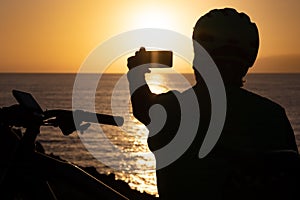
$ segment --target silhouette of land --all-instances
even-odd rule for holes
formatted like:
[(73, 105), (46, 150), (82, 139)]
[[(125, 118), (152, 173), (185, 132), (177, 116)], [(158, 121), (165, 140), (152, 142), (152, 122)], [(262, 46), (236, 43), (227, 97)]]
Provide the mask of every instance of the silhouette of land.
[[(95, 167), (91, 166), (85, 167), (76, 165), (99, 180), (105, 184), (109, 186), (128, 198), (132, 200), (158, 200), (158, 197), (155, 196), (147, 193), (142, 193), (129, 187), (128, 183), (125, 182), (121, 180), (117, 180), (115, 176), (116, 175), (112, 173), (108, 175), (106, 174), (102, 174), (97, 171)], [(59, 160), (66, 161), (52, 153), (48, 155)]]

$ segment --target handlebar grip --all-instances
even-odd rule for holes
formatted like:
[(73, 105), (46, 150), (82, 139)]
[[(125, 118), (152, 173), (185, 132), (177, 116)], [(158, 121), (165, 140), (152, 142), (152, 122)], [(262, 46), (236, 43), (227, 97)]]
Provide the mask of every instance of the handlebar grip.
[(98, 123), (117, 126), (122, 126), (124, 122), (124, 121), (123, 117), (119, 116), (115, 116), (103, 114), (96, 114), (98, 121)]
[[(86, 122), (89, 122), (103, 124), (117, 126), (122, 126), (124, 122), (124, 121), (123, 117), (119, 116), (115, 116), (106, 114), (101, 114), (84, 111), (85, 112), (80, 112), (77, 114), (81, 114), (80, 119)], [(96, 114), (96, 118), (95, 116)]]

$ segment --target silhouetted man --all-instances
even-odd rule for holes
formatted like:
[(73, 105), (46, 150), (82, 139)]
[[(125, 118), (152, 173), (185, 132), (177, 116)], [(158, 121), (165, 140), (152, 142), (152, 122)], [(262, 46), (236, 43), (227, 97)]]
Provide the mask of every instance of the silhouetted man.
[[(168, 144), (176, 136), (181, 119), (180, 107), (178, 96), (184, 99), (187, 93), (195, 92), (199, 103), (200, 113), (201, 118), (196, 137), (190, 146), (181, 157), (169, 165), (161, 169), (157, 169), (157, 183), (159, 195), (162, 199), (180, 199), (193, 196), (197, 199), (224, 199), (226, 184), (230, 175), (234, 171), (235, 161), (244, 160), (239, 163), (247, 163), (247, 158), (265, 154), (272, 151), (291, 150), (298, 152), (293, 131), (284, 109), (279, 105), (268, 99), (243, 89), (243, 79), (256, 60), (259, 46), (259, 36), (256, 24), (252, 23), (247, 15), (230, 8), (213, 10), (201, 17), (195, 25), (193, 33), (193, 40), (201, 45), (210, 55), (216, 64), (221, 75), (225, 86), (227, 102), (227, 110), (225, 124), (219, 140), (211, 152), (203, 160), (198, 157), (199, 149), (207, 132), (211, 114), (211, 103), (207, 87), (198, 71), (194, 69), (197, 83), (191, 88), (181, 93), (174, 91), (156, 95), (151, 92), (145, 80), (145, 73), (149, 72), (146, 67), (135, 70), (131, 70), (140, 64), (138, 51), (135, 56), (128, 58), (128, 79), (130, 84), (133, 115), (146, 126), (150, 124), (149, 110), (152, 105), (159, 104), (163, 106), (167, 114), (166, 122), (160, 132), (148, 138), (149, 149), (154, 152), (157, 162), (161, 161), (165, 157), (158, 157), (155, 152)], [(142, 85), (137, 90), (135, 85)], [(245, 199), (250, 195), (245, 193)]]

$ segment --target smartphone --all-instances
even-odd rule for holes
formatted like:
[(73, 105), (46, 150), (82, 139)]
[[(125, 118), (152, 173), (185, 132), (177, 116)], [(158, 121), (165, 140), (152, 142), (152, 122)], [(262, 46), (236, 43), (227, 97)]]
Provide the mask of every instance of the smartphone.
[(145, 51), (140, 51), (140, 57), (141, 63), (146, 64), (150, 63), (150, 68), (168, 68), (172, 67), (173, 63), (173, 53), (174, 52), (165, 50), (153, 51), (147, 51), (143, 50)]
[(28, 109), (37, 114), (43, 114), (43, 110), (33, 96), (29, 93), (22, 91), (16, 90), (12, 90), (12, 93), (15, 98), (20, 105), (23, 106)]

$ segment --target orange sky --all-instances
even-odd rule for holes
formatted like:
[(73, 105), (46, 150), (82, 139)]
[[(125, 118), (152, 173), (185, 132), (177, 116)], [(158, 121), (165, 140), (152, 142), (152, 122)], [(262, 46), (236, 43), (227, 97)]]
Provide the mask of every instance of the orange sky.
[[(88, 1), (78, 0), (56, 0), (48, 1), (28, 0), (24, 1), (10, 0), (0, 0), (0, 42), (1, 46), (0, 53), (0, 72), (76, 72), (84, 60), (95, 47), (113, 36), (129, 30), (140, 28), (166, 28), (186, 35), (190, 37), (195, 23), (199, 17), (213, 8), (234, 7), (239, 11), (246, 12), (257, 25), (260, 31), (261, 43), (258, 60), (251, 72), (300, 72), (300, 42), (299, 38), (300, 32), (299, 22), (300, 18), (300, 0), (292, 0), (277, 1), (271, 0), (196, 0), (154, 0), (150, 1), (142, 0), (108, 0), (100, 1), (92, 0)], [(121, 72), (126, 72), (126, 59), (117, 62), (119, 66), (115, 69)], [(189, 68), (182, 68), (182, 72), (188, 72)], [(176, 61), (174, 65), (182, 63)]]

